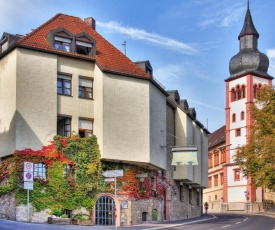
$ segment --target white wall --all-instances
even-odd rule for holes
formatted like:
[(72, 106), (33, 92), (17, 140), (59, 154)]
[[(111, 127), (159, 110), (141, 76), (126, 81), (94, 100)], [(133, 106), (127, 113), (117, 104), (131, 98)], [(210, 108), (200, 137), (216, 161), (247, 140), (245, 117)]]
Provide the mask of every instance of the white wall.
[(48, 54), (40, 52), (23, 49), (17, 49), (17, 58), (16, 73), (17, 77), (16, 82), (16, 106), (17, 110), (16, 125), (16, 149), (30, 148), (35, 149), (40, 149), (42, 145), (47, 145), (55, 133), (56, 127), (56, 106), (57, 102), (56, 87), (57, 59), (56, 55)]
[(164, 169), (166, 168), (167, 162), (167, 150), (166, 145), (167, 147), (166, 138), (167, 133), (166, 126), (166, 96), (156, 87), (151, 83), (149, 84), (150, 96), (150, 151), (150, 161)]
[[(160, 94), (153, 87), (149, 81), (135, 78), (113, 75), (109, 74), (105, 74), (103, 78), (103, 138), (102, 157), (103, 159), (123, 161), (147, 163), (151, 164), (160, 168), (166, 168), (166, 157), (162, 157), (166, 149), (160, 149), (160, 143), (166, 144), (165, 134), (160, 131), (166, 127), (166, 102), (162, 95), (159, 99), (156, 95)], [(151, 121), (151, 118), (162, 111), (164, 113), (157, 116), (161, 121)], [(157, 135), (161, 139), (151, 143), (151, 135)], [(159, 101), (153, 103), (153, 99)]]
[(11, 154), (15, 151), (16, 148), (15, 145), (16, 113), (16, 68), (14, 68), (16, 65), (16, 50), (13, 50), (10, 54), (1, 59), (0, 64), (0, 123), (0, 157)]

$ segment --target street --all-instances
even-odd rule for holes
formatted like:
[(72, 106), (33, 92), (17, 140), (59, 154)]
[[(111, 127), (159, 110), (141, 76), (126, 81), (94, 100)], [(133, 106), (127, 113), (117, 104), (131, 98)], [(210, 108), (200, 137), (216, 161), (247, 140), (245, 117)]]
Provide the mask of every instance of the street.
[[(199, 229), (208, 230), (219, 230), (217, 229), (225, 230), (223, 229), (230, 230), (236, 229), (247, 230), (275, 230), (275, 216), (252, 215), (242, 214), (211, 214), (198, 218), (187, 219), (180, 221), (174, 221), (162, 223), (144, 224), (134, 226), (130, 227), (118, 227), (117, 230), (150, 230), (165, 229), (178, 230), (182, 229), (187, 230), (201, 230)], [(64, 230), (92, 230), (115, 229), (115, 226), (89, 226), (67, 225), (58, 225), (46, 224), (30, 223), (18, 222), (0, 219), (0, 230), (38, 230), (36, 229), (43, 230), (57, 229)]]

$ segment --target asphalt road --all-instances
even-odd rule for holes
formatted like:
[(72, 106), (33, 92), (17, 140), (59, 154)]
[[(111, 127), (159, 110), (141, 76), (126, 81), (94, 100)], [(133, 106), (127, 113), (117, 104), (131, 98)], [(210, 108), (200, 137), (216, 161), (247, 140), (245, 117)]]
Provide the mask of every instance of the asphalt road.
[[(118, 227), (117, 230), (155, 230), (159, 229), (184, 230), (234, 230), (271, 230), (275, 230), (275, 215), (271, 216), (254, 215), (238, 214), (209, 214), (209, 215), (197, 218), (187, 219), (180, 221), (176, 221), (163, 223), (143, 224), (130, 227)], [(52, 229), (61, 230), (104, 230), (102, 229), (110, 230), (114, 230), (116, 228), (113, 226), (89, 226), (67, 225), (40, 224), (36, 223), (28, 223), (5, 220), (0, 219), (0, 230), (54, 230)]]

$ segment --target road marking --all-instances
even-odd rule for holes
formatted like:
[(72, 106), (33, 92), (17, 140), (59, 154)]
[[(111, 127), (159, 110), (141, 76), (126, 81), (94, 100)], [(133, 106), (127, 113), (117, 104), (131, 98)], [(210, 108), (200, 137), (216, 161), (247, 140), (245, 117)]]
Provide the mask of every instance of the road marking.
[(143, 230), (151, 230), (164, 229), (168, 229), (166, 228), (170, 227), (168, 228), (181, 226), (193, 223), (201, 222), (210, 220), (218, 218), (214, 215), (212, 215), (213, 217), (211, 218), (199, 220), (187, 222), (185, 223), (176, 224), (172, 225), (168, 225), (161, 227), (150, 228), (142, 229)]
[(249, 218), (246, 218), (242, 221), (245, 221)]
[(221, 228), (231, 227), (230, 226), (232, 225), (227, 225), (222, 227)]
[(242, 222), (238, 222), (235, 224), (240, 224)]

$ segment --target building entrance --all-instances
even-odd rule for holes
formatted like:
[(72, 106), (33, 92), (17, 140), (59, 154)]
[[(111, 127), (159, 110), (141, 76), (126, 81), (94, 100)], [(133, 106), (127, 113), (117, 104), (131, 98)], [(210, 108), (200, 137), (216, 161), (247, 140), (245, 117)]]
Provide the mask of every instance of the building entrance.
[(111, 197), (107, 196), (103, 196), (99, 198), (96, 203), (96, 208), (95, 213), (96, 225), (115, 225), (115, 203), (113, 199)]

